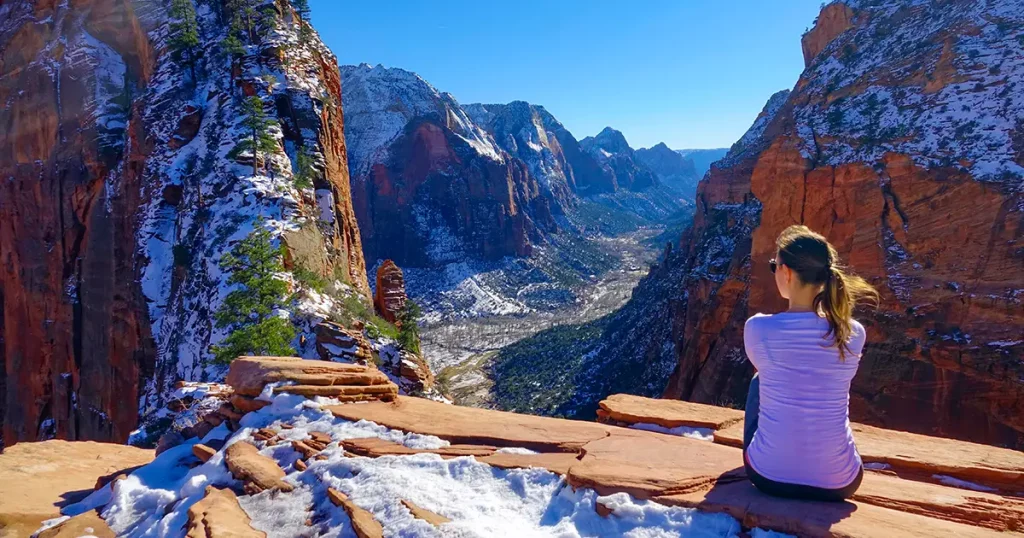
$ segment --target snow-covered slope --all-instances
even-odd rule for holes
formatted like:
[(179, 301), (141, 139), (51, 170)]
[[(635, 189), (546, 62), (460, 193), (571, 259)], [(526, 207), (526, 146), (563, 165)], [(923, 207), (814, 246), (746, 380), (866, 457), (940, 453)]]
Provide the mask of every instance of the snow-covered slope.
[[(330, 279), (338, 278), (342, 294), (368, 291), (359, 235), (352, 215), (336, 64), (333, 54), (313, 34), (306, 44), (300, 43), (295, 16), (290, 9), (266, 20), (271, 24), (257, 28), (262, 37), (257, 45), (248, 45), (233, 74), (232, 58), (219, 49), (228, 32), (221, 15), (207, 4), (198, 4), (198, 23), (206, 42), (198, 85), (186, 79), (187, 70), (168, 58), (160, 64), (142, 100), (141, 120), (150, 126), (151, 136), (166, 143), (156, 145), (146, 162), (144, 187), (151, 201), (145, 208), (138, 241), (145, 260), (140, 281), (147, 301), (157, 353), (156, 366), (142, 399), (143, 414), (162, 405), (162, 397), (177, 379), (210, 380), (220, 377), (223, 368), (210, 365), (210, 346), (227, 336), (211, 319), (231, 290), (219, 265), (222, 257), (257, 225), (267, 228), (288, 247), (292, 264)], [(257, 95), (281, 126), (271, 131), (275, 149), (260, 159), (269, 161), (274, 171), (253, 174), (251, 153), (231, 157), (232, 151), (245, 134), (240, 123), (244, 95)], [(337, 308), (337, 298), (307, 289), (284, 315), (293, 317), (308, 333), (295, 341), (313, 341), (310, 327)], [(292, 179), (300, 151), (312, 156), (316, 173), (312, 189), (298, 189)], [(198, 110), (198, 125), (184, 136), (180, 135), (182, 110)], [(166, 39), (166, 26), (156, 26), (151, 37), (159, 44)]]
[[(304, 356), (316, 356), (313, 325), (367, 298), (368, 288), (359, 233), (351, 202), (337, 61), (312, 29), (301, 38), (298, 18), (288, 1), (251, 1), (257, 12), (233, 53), (225, 46), (234, 14), (225, 2), (185, 2), (195, 13), (196, 49), (179, 55), (171, 41), (181, 31), (166, 1), (84, 0), (80, 2), (13, 2), (4, 4), (0, 35), (4, 51), (1, 122), (12, 127), (0, 144), (19, 148), (0, 162), (6, 180), (0, 188), (0, 252), (5, 262), (0, 282), (2, 310), (18, 316), (0, 316), (0, 339), (8, 343), (0, 361), (18, 359), (17, 377), (0, 376), (0, 384), (7, 387), (3, 421), (12, 441), (56, 437), (125, 441), (142, 415), (160, 408), (177, 380), (216, 380), (224, 369), (212, 363), (212, 347), (222, 342), (227, 333), (214, 318), (235, 286), (220, 262), (257, 227), (269, 231), (273, 251), (282, 248), (288, 297), (279, 297), (274, 315), (290, 320), (298, 335), (290, 344)], [(246, 108), (260, 104), (268, 126), (258, 158), (247, 145)], [(302, 182), (296, 181), (300, 161), (310, 161)]]

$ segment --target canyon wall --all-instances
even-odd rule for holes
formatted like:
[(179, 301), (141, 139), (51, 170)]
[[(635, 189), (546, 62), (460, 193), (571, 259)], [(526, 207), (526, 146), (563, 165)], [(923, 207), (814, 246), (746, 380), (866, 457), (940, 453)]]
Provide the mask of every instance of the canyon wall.
[(139, 379), (153, 368), (155, 353), (133, 253), (137, 228), (136, 213), (142, 204), (140, 166), (149, 151), (146, 126), (129, 121), (136, 111), (131, 100), (151, 78), (156, 56), (130, 2), (123, 0), (97, 0), (68, 6), (54, 2), (7, 2), (2, 8), (0, 79), (0, 178), (0, 338), (0, 418), (5, 443), (54, 436), (73, 439), (126, 439), (135, 422)]
[(752, 371), (743, 352), (742, 327), (746, 318), (757, 312), (773, 313), (785, 308), (768, 269), (776, 235), (789, 224), (802, 223), (826, 235), (852, 270), (871, 281), (882, 293), (881, 307), (857, 312), (868, 329), (869, 340), (852, 390), (851, 419), (888, 427), (1016, 447), (1024, 445), (1024, 247), (1021, 228), (1024, 221), (1024, 94), (1017, 89), (1024, 76), (1024, 15), (1016, 2), (916, 4), (868, 1), (827, 5), (816, 29), (803, 39), (809, 65), (790, 94), (776, 96), (752, 129), (698, 186), (696, 221), (667, 263), (685, 275), (671, 321), (676, 367), (663, 396), (741, 406)]

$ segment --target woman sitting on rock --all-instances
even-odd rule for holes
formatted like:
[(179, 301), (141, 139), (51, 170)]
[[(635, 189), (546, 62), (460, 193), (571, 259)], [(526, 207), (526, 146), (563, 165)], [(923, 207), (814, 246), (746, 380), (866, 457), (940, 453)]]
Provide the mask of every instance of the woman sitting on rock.
[(803, 226), (790, 226), (778, 237), (776, 257), (769, 262), (779, 293), (790, 302), (788, 311), (772, 315), (757, 314), (747, 320), (744, 330), (745, 351), (758, 372), (751, 382), (746, 405), (744, 440), (744, 461), (747, 474), (758, 489), (771, 495), (812, 500), (839, 501), (849, 498), (859, 488), (863, 475), (862, 461), (855, 445), (848, 417), (850, 386), (857, 369), (865, 340), (865, 328), (851, 317), (858, 299), (871, 298), (877, 303), (878, 294), (864, 279), (844, 272), (835, 249), (824, 237)]

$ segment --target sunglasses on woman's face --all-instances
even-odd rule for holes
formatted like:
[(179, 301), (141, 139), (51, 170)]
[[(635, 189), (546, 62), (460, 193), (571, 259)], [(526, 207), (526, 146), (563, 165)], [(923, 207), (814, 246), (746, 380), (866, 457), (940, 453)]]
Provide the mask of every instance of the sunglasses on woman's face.
[(771, 273), (774, 274), (776, 273), (778, 265), (777, 260), (774, 258), (769, 261), (769, 265)]

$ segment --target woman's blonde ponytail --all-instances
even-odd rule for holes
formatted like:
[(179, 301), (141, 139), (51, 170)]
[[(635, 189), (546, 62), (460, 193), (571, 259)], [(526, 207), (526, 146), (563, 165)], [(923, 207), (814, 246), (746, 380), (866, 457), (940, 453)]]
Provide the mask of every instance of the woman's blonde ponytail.
[(814, 299), (814, 308), (824, 316), (829, 326), (824, 338), (831, 339), (838, 348), (841, 361), (845, 359), (852, 332), (853, 312), (858, 302), (867, 301), (878, 303), (879, 294), (867, 281), (860, 277), (846, 272), (839, 262), (838, 254), (834, 248), (824, 237), (801, 225), (785, 229), (777, 241), (780, 261), (795, 271), (802, 282), (813, 285), (823, 285), (822, 289)]

